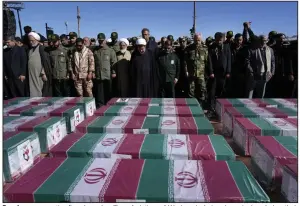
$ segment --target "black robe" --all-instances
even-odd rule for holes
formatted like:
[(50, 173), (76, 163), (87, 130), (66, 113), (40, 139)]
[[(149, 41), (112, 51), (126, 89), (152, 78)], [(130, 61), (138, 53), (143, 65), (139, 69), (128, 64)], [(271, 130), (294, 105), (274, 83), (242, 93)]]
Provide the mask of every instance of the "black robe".
[(159, 78), (155, 56), (151, 50), (147, 49), (144, 54), (140, 54), (137, 50), (132, 53), (131, 62), (131, 81), (132, 87), (131, 86), (132, 93), (133, 91), (132, 96), (143, 98), (153, 98), (158, 96), (159, 80)]
[(50, 58), (49, 53), (48, 53), (46, 48), (42, 46), (39, 46), (39, 50), (43, 67), (47, 78), (47, 79), (46, 83), (45, 81), (43, 86), (42, 93), (43, 97), (52, 97), (53, 93), (52, 83), (53, 73), (50, 61)]

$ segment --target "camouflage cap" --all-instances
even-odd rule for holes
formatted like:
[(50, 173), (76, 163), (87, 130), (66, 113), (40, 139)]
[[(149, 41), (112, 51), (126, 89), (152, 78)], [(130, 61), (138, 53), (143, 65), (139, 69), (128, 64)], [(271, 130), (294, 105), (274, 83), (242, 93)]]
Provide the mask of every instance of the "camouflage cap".
[(112, 32), (111, 34), (111, 38), (118, 38), (118, 33), (116, 32)]
[(168, 35), (167, 38), (168, 40), (173, 41), (174, 41), (174, 39), (172, 35)]
[(75, 32), (70, 32), (69, 35), (70, 38), (76, 37), (77, 39), (77, 33)]
[(226, 35), (228, 37), (233, 37), (233, 31), (228, 31)]
[(50, 41), (55, 42), (60, 40), (59, 36), (56, 34), (52, 34), (51, 37), (51, 39), (47, 39)]
[(105, 34), (104, 33), (100, 33), (97, 35), (97, 39), (100, 40), (105, 40), (106, 38)]
[(63, 34), (60, 36), (61, 41), (62, 40), (68, 37), (66, 36), (68, 35)]

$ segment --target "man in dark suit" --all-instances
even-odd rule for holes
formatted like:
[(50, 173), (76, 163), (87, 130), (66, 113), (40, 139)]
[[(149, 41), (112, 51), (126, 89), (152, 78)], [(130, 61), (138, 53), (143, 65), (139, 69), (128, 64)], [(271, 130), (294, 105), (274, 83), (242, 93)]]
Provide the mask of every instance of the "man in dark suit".
[(216, 95), (219, 98), (223, 96), (224, 96), (225, 81), (230, 78), (231, 68), (231, 56), (230, 45), (228, 44), (224, 44), (223, 41), (223, 35), (220, 31), (215, 34), (215, 41), (211, 46), (209, 49), (209, 55), (211, 59), (212, 64), (209, 69), (209, 77), (207, 85), (208, 91), (208, 104), (210, 111), (210, 116), (215, 110), (215, 99)]
[(275, 61), (274, 52), (272, 48), (267, 45), (267, 37), (262, 35), (254, 39), (255, 40), (254, 44), (258, 46), (250, 49), (246, 58), (246, 66), (247, 90), (247, 94), (248, 98), (264, 98), (266, 85), (269, 80), (271, 79), (274, 74), (275, 70)]
[(156, 53), (158, 48), (157, 43), (155, 41), (151, 40), (150, 39), (150, 33), (149, 29), (145, 28), (143, 29), (142, 30), (142, 37), (145, 39), (147, 43), (146, 48), (151, 50), (152, 51)]
[(3, 63), (4, 69), (3, 70), (8, 92), (8, 98), (20, 97), (24, 97), (25, 95), (25, 82), (27, 63), (27, 57), (24, 48), (17, 46), (14, 37), (7, 37), (5, 40), (8, 48), (4, 51), (3, 59)]

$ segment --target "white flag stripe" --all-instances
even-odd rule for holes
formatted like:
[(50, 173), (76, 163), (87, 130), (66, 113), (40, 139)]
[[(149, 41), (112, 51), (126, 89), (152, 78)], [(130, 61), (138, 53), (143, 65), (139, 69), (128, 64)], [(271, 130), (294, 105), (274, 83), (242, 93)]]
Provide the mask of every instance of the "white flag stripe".
[(281, 135), (284, 136), (297, 136), (297, 127), (296, 127), (290, 123), (286, 121), (282, 118), (266, 118), (266, 120), (276, 127), (280, 129), (281, 131)]
[(24, 105), (25, 104), (29, 104), (35, 101), (38, 101), (43, 99), (45, 97), (34, 97), (30, 98), (26, 100), (24, 100), (18, 103)]
[(132, 113), (136, 110), (137, 106), (138, 105), (125, 105), (127, 106), (122, 106), (120, 110), (119, 109), (119, 114), (117, 115), (124, 116), (128, 116), (132, 115)]
[(248, 106), (249, 107), (257, 107), (258, 106), (257, 103), (250, 99), (239, 99), (237, 100)]
[(16, 130), (19, 126), (36, 118), (38, 117), (34, 116), (24, 116), (22, 117), (21, 117), (17, 119), (3, 125), (3, 128), (4, 132), (12, 131), (16, 131)]
[(175, 161), (174, 162), (174, 172), (173, 176), (174, 200), (176, 202), (205, 202), (205, 198), (203, 193), (203, 189), (201, 183), (201, 176), (204, 174), (200, 174), (202, 170), (199, 170), (198, 166), (197, 161), (193, 160), (177, 160)]
[(286, 106), (287, 106), (291, 107), (296, 105), (296, 104), (287, 100), (278, 98), (274, 98), (273, 100), (277, 102)]
[(123, 133), (123, 127), (126, 126), (126, 125), (128, 121), (131, 117), (132, 116), (117, 116), (113, 117), (106, 127), (105, 129), (107, 133)]
[(260, 116), (258, 117), (274, 117), (274, 114), (270, 112), (264, 108), (260, 107), (248, 107), (247, 105), (247, 108), (258, 115)]
[(102, 140), (98, 143), (94, 149), (93, 148), (92, 154), (94, 158), (110, 158), (119, 144), (122, 143), (122, 139), (124, 139), (125, 135), (123, 134), (106, 134)]
[(177, 133), (178, 128), (177, 121), (177, 117), (173, 117), (163, 116), (161, 119), (159, 127), (161, 127), (161, 134), (177, 134), (178, 132)]
[(75, 97), (66, 97), (59, 99), (53, 103), (56, 105), (58, 105), (58, 103), (61, 107), (63, 105), (68, 101), (75, 99)]
[(54, 105), (48, 106), (41, 109), (35, 111), (34, 114), (37, 116), (48, 116), (50, 112), (54, 111), (54, 110), (59, 108), (63, 106), (62, 105), (56, 104)]
[(170, 104), (170, 106), (175, 105), (175, 99), (173, 98), (163, 98), (163, 105), (167, 106), (165, 105), (169, 106)]
[(177, 107), (169, 105), (161, 107), (163, 115), (166, 116), (176, 116), (177, 112)]
[(187, 136), (185, 135), (176, 135), (168, 134), (167, 137), (167, 155), (166, 153), (167, 159), (173, 159), (188, 160), (189, 157), (188, 148)]
[(22, 104), (24, 105), (19, 104), (17, 105), (13, 105), (3, 108), (3, 113), (4, 115), (8, 115), (9, 111), (10, 113), (11, 111), (25, 106), (29, 104), (24, 104), (26, 105)]
[(106, 159), (96, 158), (90, 166), (85, 172), (82, 177), (74, 188), (72, 192), (70, 194), (70, 202), (99, 202), (99, 195), (109, 175), (117, 160), (118, 159)]
[(130, 98), (128, 101), (128, 105), (138, 105), (140, 103), (141, 99), (142, 98)]

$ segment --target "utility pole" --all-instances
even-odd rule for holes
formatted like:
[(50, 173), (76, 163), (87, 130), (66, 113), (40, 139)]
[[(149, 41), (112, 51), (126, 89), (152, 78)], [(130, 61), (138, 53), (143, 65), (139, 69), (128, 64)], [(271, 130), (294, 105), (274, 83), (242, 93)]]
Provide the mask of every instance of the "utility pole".
[(77, 5), (77, 14), (78, 28), (78, 37), (80, 37), (80, 18), (81, 20), (79, 8)]
[(194, 33), (196, 33), (196, 1), (194, 1), (194, 10), (193, 21), (193, 25)]
[(20, 10), (24, 9), (24, 4), (21, 2), (4, 2), (4, 7), (10, 9), (16, 10), (17, 12), (18, 17), (18, 21), (20, 32), (21, 37), (23, 36), (22, 32), (22, 28), (21, 23), (19, 11), (22, 11)]
[(47, 35), (48, 31), (48, 25), (49, 24), (45, 23), (46, 33), (46, 38), (48, 38), (48, 33)]
[(68, 22), (65, 22), (66, 31), (66, 35), (68, 35)]

